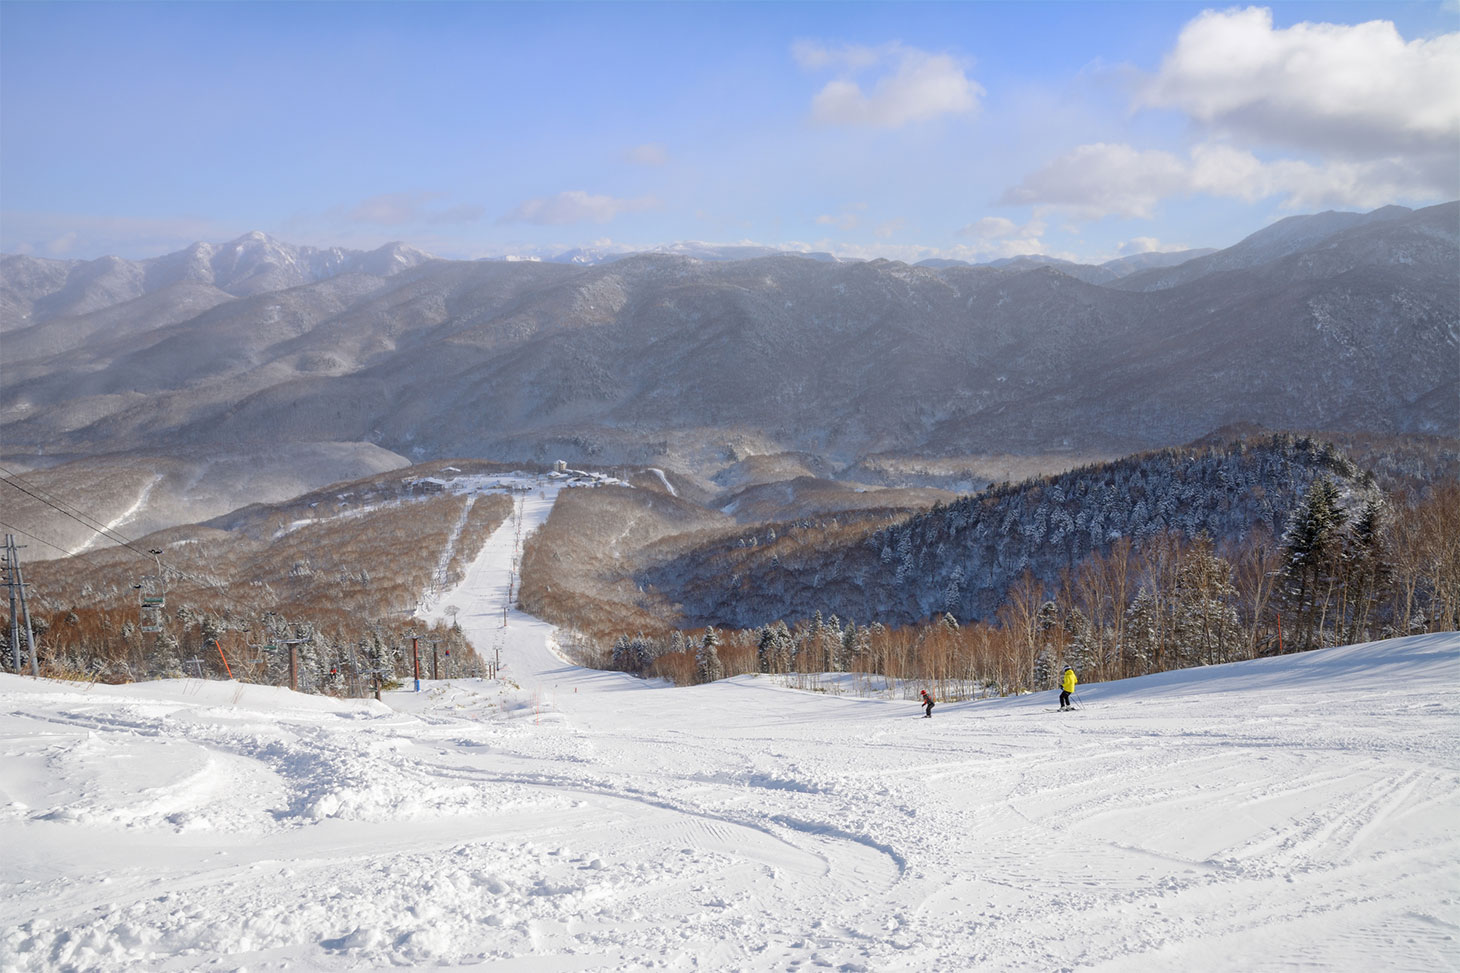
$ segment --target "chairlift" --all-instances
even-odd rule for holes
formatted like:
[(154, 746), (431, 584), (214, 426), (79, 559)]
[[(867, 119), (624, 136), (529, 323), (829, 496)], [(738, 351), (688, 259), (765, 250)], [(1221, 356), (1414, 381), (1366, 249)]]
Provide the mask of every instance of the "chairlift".
[(151, 634), (162, 633), (162, 614), (166, 605), (165, 592), (159, 575), (144, 575), (138, 584), (133, 586), (139, 593), (139, 628), (141, 632)]

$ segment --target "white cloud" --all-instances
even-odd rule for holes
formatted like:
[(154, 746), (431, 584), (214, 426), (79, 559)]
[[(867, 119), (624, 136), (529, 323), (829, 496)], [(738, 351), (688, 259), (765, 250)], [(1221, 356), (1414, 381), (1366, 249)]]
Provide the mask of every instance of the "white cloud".
[(1019, 226), (1011, 220), (1003, 217), (984, 217), (974, 223), (965, 226), (957, 231), (956, 235), (963, 236), (971, 236), (986, 240), (1006, 238), (1019, 232)]
[(1339, 153), (1352, 158), (1373, 159), (1417, 152), (1441, 152), (1454, 159), (1460, 129), (1460, 32), (1406, 42), (1391, 21), (1373, 21), (1352, 25), (1306, 22), (1275, 30), (1270, 9), (1250, 8), (1205, 12), (1186, 25), (1156, 76), (1145, 85), (1138, 101), (1146, 107), (1174, 107), (1221, 133), (1252, 142)]
[(1095, 219), (1109, 215), (1150, 218), (1161, 199), (1189, 191), (1190, 181), (1189, 166), (1172, 153), (1159, 150), (1140, 150), (1125, 144), (1096, 143), (1080, 146), (1027, 177), (1020, 185), (1005, 192), (1001, 201), (1012, 204), (1029, 204), (1060, 209), (1080, 218)]
[(589, 222), (606, 223), (625, 213), (636, 212), (658, 208), (661, 204), (651, 196), (628, 199), (592, 194), (579, 190), (569, 190), (551, 196), (527, 200), (500, 219), (500, 223), (521, 222), (543, 225), (560, 225)]
[(1138, 236), (1119, 244), (1116, 249), (1120, 256), (1126, 256), (1150, 253), (1181, 252), (1191, 248), (1183, 244), (1167, 244), (1154, 237)]
[(954, 235), (963, 238), (970, 238), (973, 242), (956, 246), (941, 253), (954, 259), (974, 261), (995, 259), (1014, 256), (1047, 253), (1047, 248), (1042, 239), (1048, 225), (1042, 220), (1036, 219), (1022, 225), (1003, 217), (991, 216), (982, 218), (959, 229)]
[(626, 152), (625, 157), (629, 162), (639, 165), (650, 166), (662, 166), (668, 163), (669, 156), (667, 146), (662, 143), (645, 143), (633, 147)]
[(1315, 163), (1294, 159), (1280, 159), (1269, 162), (1260, 161), (1253, 153), (1227, 146), (1208, 144), (1193, 148), (1189, 166), (1189, 192), (1249, 201), (1282, 196), (1282, 205), (1289, 209), (1309, 209), (1345, 206), (1372, 208), (1400, 201), (1419, 201), (1443, 188), (1431, 186), (1428, 176), (1411, 161), (1399, 157), (1356, 161), (1334, 160)]
[(1293, 159), (1264, 161), (1250, 151), (1212, 142), (1195, 146), (1186, 158), (1160, 150), (1141, 150), (1125, 144), (1097, 143), (1078, 147), (1034, 173), (1003, 194), (1000, 202), (1038, 206), (1061, 211), (1077, 219), (1090, 220), (1106, 217), (1152, 218), (1159, 203), (1168, 198), (1201, 195), (1252, 202), (1279, 196), (1283, 208), (1300, 209), (1335, 207), (1371, 208), (1399, 201), (1421, 201), (1438, 193), (1423, 170), (1405, 159), (1311, 162)]
[[(952, 55), (932, 53), (894, 43), (879, 47), (849, 46), (830, 48), (809, 42), (800, 42), (793, 46), (793, 56), (802, 67), (811, 70), (837, 69), (841, 76), (825, 84), (812, 100), (811, 119), (820, 124), (895, 128), (949, 114), (966, 114), (975, 110), (985, 89), (966, 75), (966, 65)], [(876, 72), (868, 91), (855, 76), (870, 72)]]
[(1204, 139), (1184, 154), (1117, 143), (1094, 143), (1073, 148), (1004, 193), (1002, 202), (1055, 208), (1080, 221), (1104, 217), (1151, 218), (1164, 199), (1197, 195), (1251, 202), (1277, 197), (1285, 208), (1372, 207), (1395, 202), (1427, 203), (1460, 195), (1460, 32), (1406, 42), (1391, 22), (1375, 21), (1353, 25), (1304, 22), (1278, 30), (1268, 9), (1251, 8), (1204, 12), (1186, 25), (1157, 73), (1141, 84), (1135, 107), (1180, 109), (1196, 123)]

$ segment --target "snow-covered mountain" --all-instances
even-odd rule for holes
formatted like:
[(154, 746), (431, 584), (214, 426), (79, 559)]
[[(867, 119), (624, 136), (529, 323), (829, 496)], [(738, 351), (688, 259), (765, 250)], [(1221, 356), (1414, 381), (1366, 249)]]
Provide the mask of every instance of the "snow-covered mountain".
[(1160, 267), (1124, 277), (1118, 286), (1139, 290), (1152, 290), (1172, 287), (1217, 273), (1255, 268), (1278, 261), (1290, 255), (1317, 247), (1347, 231), (1375, 224), (1405, 220), (1415, 212), (1403, 206), (1388, 206), (1366, 213), (1328, 211), (1320, 214), (1288, 217), (1247, 237), (1232, 247), (1172, 266)]
[[(841, 466), (881, 456), (1116, 455), (1193, 440), (1219, 427), (1251, 422), (1266, 428), (1453, 435), (1460, 426), (1460, 299), (1454, 284), (1460, 253), (1460, 203), (1410, 212), (1391, 207), (1365, 218), (1288, 222), (1225, 251), (1101, 285), (1075, 278), (1058, 266), (928, 268), (887, 261), (841, 263), (784, 255), (725, 261), (641, 254), (598, 266), (437, 260), (397, 247), (368, 254), (295, 250), (257, 236), (144, 262), (100, 261), (78, 264), (9, 256), (4, 266), (4, 360), (0, 429), (7, 456), (49, 466), (54, 456), (260, 454), (287, 444), (368, 443), (411, 461), (454, 456), (631, 463), (708, 477), (750, 456), (798, 452)], [(1183, 281), (1148, 288), (1130, 282), (1179, 270)]]
[(245, 297), (318, 282), (344, 274), (361, 274), (384, 278), (436, 258), (397, 241), (368, 252), (335, 248), (323, 249), (285, 244), (255, 230), (223, 245), (197, 243), (176, 253), (137, 262), (108, 257), (90, 261), (55, 261), (17, 255), (0, 257), (0, 329), (11, 331), (35, 322), (103, 310), (180, 284), (206, 285), (233, 297)]

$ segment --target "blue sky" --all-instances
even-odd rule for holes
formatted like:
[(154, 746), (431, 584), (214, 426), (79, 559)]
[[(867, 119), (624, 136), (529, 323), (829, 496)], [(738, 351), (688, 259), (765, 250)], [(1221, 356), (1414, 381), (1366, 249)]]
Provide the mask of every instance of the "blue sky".
[(764, 244), (862, 257), (991, 259), (1028, 252), (1096, 262), (1146, 250), (1225, 245), (1292, 213), (1435, 203), (1460, 196), (1460, 8), (1454, 3), (1285, 3), (1249, 7), (1156, 2), (1084, 3), (37, 3), (0, 1), (0, 250), (59, 258), (148, 257), (258, 229), (293, 244), (370, 248), (398, 239), (446, 258), (550, 253), (573, 247), (640, 249), (682, 241)]

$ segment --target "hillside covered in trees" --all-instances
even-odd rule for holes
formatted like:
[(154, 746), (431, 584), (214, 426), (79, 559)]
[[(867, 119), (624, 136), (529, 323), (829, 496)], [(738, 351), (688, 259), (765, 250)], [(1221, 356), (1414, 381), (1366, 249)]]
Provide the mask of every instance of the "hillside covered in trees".
[[(591, 618), (557, 610), (558, 621), (592, 632), (608, 666), (696, 682), (722, 672), (867, 672), (934, 680), (945, 694), (1042, 687), (1056, 667), (1074, 663), (1091, 678), (1108, 678), (1412, 632), (1454, 629), (1460, 619), (1460, 488), (1449, 478), (1387, 494), (1376, 477), (1329, 443), (1308, 437), (1274, 435), (1151, 452), (988, 491), (912, 514), (883, 512), (666, 536), (639, 553), (641, 566), (618, 592), (637, 614), (599, 612)], [(560, 591), (559, 609), (574, 600)]]
[(1281, 538), (1290, 514), (1315, 480), (1325, 476), (1340, 487), (1346, 506), (1357, 507), (1382, 500), (1374, 481), (1331, 445), (1307, 438), (1273, 437), (1257, 441), (1162, 450), (1015, 485), (1002, 485), (826, 546), (816, 539), (839, 525), (812, 521), (750, 532), (674, 557), (638, 576), (681, 606), (688, 622), (743, 626), (768, 620), (796, 621), (817, 611), (902, 625), (944, 614), (966, 621), (991, 617), (1015, 580), (1027, 570), (1044, 586), (1054, 586), (1061, 571), (1095, 553), (1106, 554), (1121, 538), (1136, 543), (1171, 532), (1189, 541), (1201, 535), (1227, 546), (1260, 537)]
[[(31, 590), (30, 614), (43, 675), (119, 682), (188, 675), (295, 686), (304, 691), (356, 696), (412, 672), (411, 639), (416, 636), (427, 661), (425, 671), (476, 671), (478, 657), (454, 626), (430, 627), (410, 618), (414, 608), (454, 583), (494, 529), (512, 514), (511, 491), (490, 485), (505, 466), (457, 461), (394, 471), (305, 494), (285, 504), (255, 504), (205, 524), (171, 528), (133, 541), (109, 531), (106, 548), (56, 560), (26, 560), (25, 579)], [(6, 667), (10, 664), (8, 617), (0, 638)], [(40, 499), (53, 500), (47, 493), (17, 480)]]

